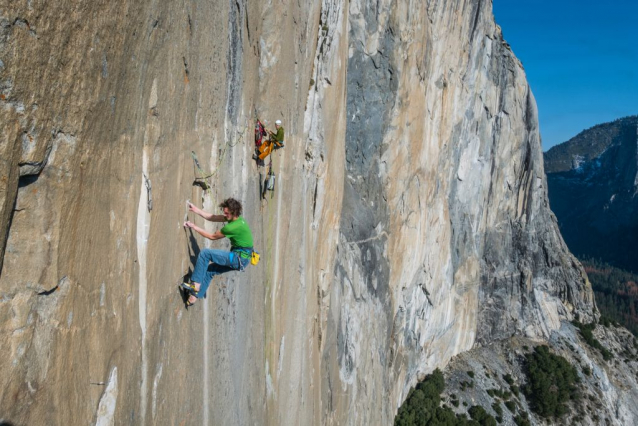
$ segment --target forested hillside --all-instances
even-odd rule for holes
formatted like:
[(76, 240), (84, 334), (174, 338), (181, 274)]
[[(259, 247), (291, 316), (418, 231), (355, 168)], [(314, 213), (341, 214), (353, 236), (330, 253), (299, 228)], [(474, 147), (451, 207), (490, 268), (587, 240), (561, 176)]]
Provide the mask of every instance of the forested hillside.
[(593, 288), (596, 302), (601, 313), (601, 323), (608, 321), (616, 322), (630, 330), (634, 335), (638, 335), (638, 317), (637, 313), (638, 303), (638, 275), (612, 266), (599, 260), (587, 259), (582, 261)]

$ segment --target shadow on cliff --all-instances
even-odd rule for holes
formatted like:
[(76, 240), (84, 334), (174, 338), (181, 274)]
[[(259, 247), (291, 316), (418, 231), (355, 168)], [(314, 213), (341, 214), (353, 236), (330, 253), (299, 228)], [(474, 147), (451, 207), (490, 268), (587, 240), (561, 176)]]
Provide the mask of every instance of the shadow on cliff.
[(8, 421), (0, 421), (0, 426), (15, 426), (15, 424)]
[[(185, 229), (185, 234), (187, 238), (187, 244), (189, 255), (189, 260), (190, 264), (194, 266), (196, 264), (197, 258), (201, 250), (193, 232), (192, 229)], [(190, 282), (190, 279), (193, 272), (189, 265), (188, 271), (180, 278), (180, 282)], [(182, 301), (186, 306), (186, 302), (189, 297), (189, 293), (178, 286), (178, 291), (182, 299)]]
[[(188, 241), (187, 245), (189, 253), (189, 258), (191, 265), (195, 265), (198, 256), (201, 250), (198, 244), (192, 229), (185, 229), (185, 233), (187, 237)], [(190, 267), (187, 276), (190, 277)]]

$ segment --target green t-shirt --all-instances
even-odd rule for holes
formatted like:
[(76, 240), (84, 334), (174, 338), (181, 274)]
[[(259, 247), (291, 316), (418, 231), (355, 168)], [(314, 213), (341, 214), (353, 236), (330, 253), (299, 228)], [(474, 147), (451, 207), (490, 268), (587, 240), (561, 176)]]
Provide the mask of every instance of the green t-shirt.
[(284, 128), (280, 126), (276, 133), (274, 137), (274, 142), (278, 145), (280, 145), (284, 143)]
[(253, 237), (250, 229), (244, 218), (240, 216), (236, 219), (229, 222), (219, 231), (230, 240), (232, 248), (238, 247), (242, 247), (246, 248), (253, 247)]

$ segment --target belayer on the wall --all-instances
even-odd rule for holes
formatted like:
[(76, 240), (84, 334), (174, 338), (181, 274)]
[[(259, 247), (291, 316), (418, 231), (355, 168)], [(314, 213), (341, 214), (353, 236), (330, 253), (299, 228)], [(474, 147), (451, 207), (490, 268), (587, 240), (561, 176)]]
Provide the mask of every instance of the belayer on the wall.
[[(275, 150), (279, 149), (284, 147), (284, 137), (285, 133), (281, 120), (276, 120), (275, 123), (276, 132), (265, 130), (261, 122), (257, 119), (256, 130), (256, 144), (255, 153), (253, 157), (256, 161), (261, 162)], [(264, 137), (267, 133), (269, 136), (267, 140)]]

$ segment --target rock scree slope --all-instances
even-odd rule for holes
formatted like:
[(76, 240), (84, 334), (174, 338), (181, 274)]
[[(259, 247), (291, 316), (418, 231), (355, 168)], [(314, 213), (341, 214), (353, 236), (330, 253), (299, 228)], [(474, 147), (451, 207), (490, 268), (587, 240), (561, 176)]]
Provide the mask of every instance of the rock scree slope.
[[(519, 334), (535, 339), (548, 338), (564, 319), (592, 320), (596, 314), (591, 288), (582, 269), (566, 248), (548, 206), (535, 102), (522, 68), (494, 23), (490, 1), (310, 1), (306, 2), (40, 1), (1, 1), (0, 15), (0, 159), (0, 320), (3, 355), (0, 359), (0, 416), (16, 424), (389, 424), (415, 381), (465, 350)], [(205, 300), (186, 312), (176, 286), (206, 243), (183, 230), (187, 199), (212, 209), (228, 195), (241, 199), (263, 261), (256, 267), (216, 279)], [(278, 189), (263, 201), (259, 197), (259, 171), (250, 158), (255, 115), (270, 125), (280, 118), (286, 129), (286, 148), (273, 155)], [(214, 174), (210, 193), (195, 185), (190, 150), (197, 152), (204, 169)]]

